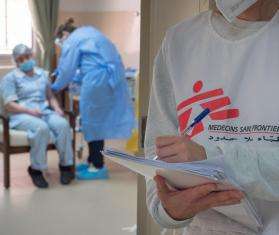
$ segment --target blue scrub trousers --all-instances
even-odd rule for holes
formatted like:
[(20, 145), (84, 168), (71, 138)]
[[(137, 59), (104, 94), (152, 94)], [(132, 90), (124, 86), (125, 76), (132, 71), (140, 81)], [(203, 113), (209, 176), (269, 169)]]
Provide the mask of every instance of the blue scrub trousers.
[(28, 139), (31, 146), (31, 150), (30, 154), (31, 160), (31, 167), (36, 170), (43, 170), (47, 168), (47, 160), (46, 155), (47, 147), (51, 140), (55, 144), (59, 154), (61, 166), (69, 166), (73, 165), (73, 160), (72, 137), (71, 130), (69, 124), (66, 119), (53, 112), (49, 114), (44, 115), (40, 118), (38, 118), (27, 114), (23, 114), (13, 115), (11, 118), (11, 123), (17, 123), (11, 128), (18, 130), (26, 131), (28, 135)]

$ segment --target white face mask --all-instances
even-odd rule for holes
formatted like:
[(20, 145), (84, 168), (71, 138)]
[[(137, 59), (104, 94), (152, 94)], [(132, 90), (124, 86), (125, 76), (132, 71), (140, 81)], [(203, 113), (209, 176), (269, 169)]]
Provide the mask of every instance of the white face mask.
[(55, 44), (59, 47), (61, 48), (63, 44), (64, 43), (60, 40), (62, 39), (56, 38), (55, 40)]
[(65, 36), (64, 34), (62, 38), (56, 38), (55, 40), (55, 44), (61, 48), (62, 48), (64, 41), (66, 41), (66, 40), (69, 36), (69, 34), (66, 34)]
[(258, 1), (256, 0), (215, 0), (216, 2), (217, 7), (223, 15), (229, 22), (233, 22), (236, 18), (238, 16), (246, 10), (255, 3)]

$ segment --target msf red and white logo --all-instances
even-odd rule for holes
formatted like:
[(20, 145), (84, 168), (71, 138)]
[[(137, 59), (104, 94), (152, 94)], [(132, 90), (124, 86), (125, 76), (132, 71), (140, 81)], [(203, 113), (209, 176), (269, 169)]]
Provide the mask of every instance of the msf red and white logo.
[[(182, 134), (189, 124), (191, 115), (193, 110), (193, 107), (198, 105), (202, 109), (206, 109), (206, 108), (210, 109), (209, 118), (214, 121), (218, 121), (237, 118), (239, 117), (239, 109), (231, 108), (227, 107), (231, 105), (231, 99), (227, 96), (224, 95), (224, 90), (220, 88), (218, 89), (206, 91), (203, 92), (203, 81), (197, 81), (193, 86), (194, 96), (182, 101), (178, 104), (177, 108), (179, 123), (179, 129)], [(204, 126), (203, 122), (199, 122), (193, 129), (189, 137), (193, 137), (204, 131)]]

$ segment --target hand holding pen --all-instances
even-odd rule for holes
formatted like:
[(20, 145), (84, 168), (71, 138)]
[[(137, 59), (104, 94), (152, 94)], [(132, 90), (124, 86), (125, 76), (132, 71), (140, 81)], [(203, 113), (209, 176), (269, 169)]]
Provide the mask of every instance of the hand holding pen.
[(167, 162), (186, 162), (204, 160), (206, 159), (206, 153), (204, 147), (191, 140), (188, 135), (192, 129), (206, 117), (209, 115), (210, 111), (209, 109), (205, 109), (199, 114), (187, 128), (183, 131), (181, 136), (164, 136), (156, 138), (156, 153), (157, 157), (153, 160), (161, 160)]

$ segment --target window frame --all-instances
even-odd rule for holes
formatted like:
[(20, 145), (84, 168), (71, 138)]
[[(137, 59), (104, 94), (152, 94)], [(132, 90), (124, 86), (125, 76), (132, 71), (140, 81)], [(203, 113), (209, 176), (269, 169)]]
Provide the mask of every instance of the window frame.
[[(9, 67), (14, 65), (13, 59), (12, 57), (12, 53), (0, 53), (0, 68), (3, 67)], [(33, 52), (36, 47), (35, 34), (33, 28), (31, 28), (31, 48)], [(8, 27), (7, 20), (8, 16), (7, 11), (8, 13), (7, 5), (7, 1), (9, 0), (5, 0), (5, 31), (6, 35), (8, 31), (7, 28)], [(6, 36), (6, 41), (7, 39), (7, 34)]]

